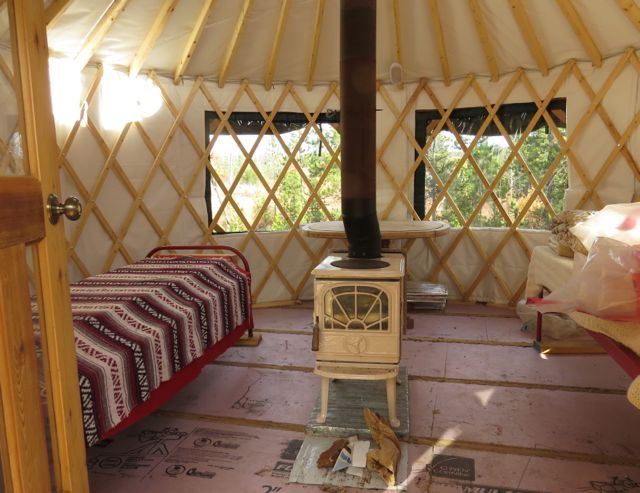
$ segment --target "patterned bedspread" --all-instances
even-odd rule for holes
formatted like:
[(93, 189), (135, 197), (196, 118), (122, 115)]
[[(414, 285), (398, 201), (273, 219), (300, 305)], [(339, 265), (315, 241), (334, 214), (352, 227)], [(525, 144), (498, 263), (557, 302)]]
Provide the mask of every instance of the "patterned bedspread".
[(133, 408), (147, 399), (151, 392), (250, 317), (250, 288), (249, 275), (225, 258), (172, 256), (145, 259), (128, 266), (83, 280), (71, 287), (72, 309), (86, 443), (91, 446), (107, 431), (126, 418)]

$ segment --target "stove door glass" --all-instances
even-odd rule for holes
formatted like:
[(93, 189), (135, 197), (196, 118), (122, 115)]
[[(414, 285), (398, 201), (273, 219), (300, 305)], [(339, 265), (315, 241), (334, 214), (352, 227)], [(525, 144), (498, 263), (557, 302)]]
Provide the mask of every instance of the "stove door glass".
[(389, 298), (386, 292), (378, 286), (363, 284), (350, 285), (336, 286), (326, 291), (324, 298), (324, 329), (330, 329), (360, 331), (389, 331)]

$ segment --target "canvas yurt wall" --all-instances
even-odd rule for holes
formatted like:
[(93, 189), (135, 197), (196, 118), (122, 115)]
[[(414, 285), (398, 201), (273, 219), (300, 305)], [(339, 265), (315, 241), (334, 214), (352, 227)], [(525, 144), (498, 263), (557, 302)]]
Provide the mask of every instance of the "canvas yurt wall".
[[(315, 85), (311, 91), (304, 85), (277, 84), (269, 91), (261, 83), (227, 82), (221, 89), (216, 82), (189, 78), (176, 86), (171, 78), (148, 74), (159, 89), (163, 103), (155, 114), (134, 122), (106, 125), (103, 114), (116, 104), (104, 90), (108, 73), (97, 65), (82, 72), (82, 100), (87, 102), (84, 123), (57, 124), (61, 166), (65, 193), (78, 195), (85, 204), (85, 215), (76, 223), (67, 223), (71, 278), (77, 279), (138, 259), (158, 243), (225, 243), (241, 247), (252, 263), (255, 302), (262, 304), (284, 303), (311, 297), (309, 273), (329, 249), (340, 244), (306, 237), (297, 229), (301, 218), (291, 217), (289, 231), (212, 235), (215, 225), (208, 225), (204, 196), (205, 169), (209, 164), (204, 125), (204, 111), (215, 111), (223, 122), (234, 111), (256, 111), (267, 117), (279, 111), (301, 112), (313, 121), (318, 113), (339, 109), (338, 84)], [(551, 120), (545, 105), (553, 98), (566, 98), (566, 135), (549, 122), (549, 130), (562, 149), (554, 164), (566, 156), (569, 180), (563, 207), (597, 209), (608, 203), (633, 201), (638, 193), (640, 144), (640, 64), (637, 51), (627, 50), (595, 67), (589, 62), (570, 62), (554, 68), (545, 77), (535, 71), (517, 70), (494, 81), (483, 77), (462, 78), (450, 82), (408, 81), (399, 87), (381, 79), (378, 92), (377, 148), (378, 212), (382, 219), (418, 219), (413, 208), (413, 175), (429, 149), (421, 149), (415, 138), (415, 111), (434, 109), (445, 113), (453, 108), (486, 107), (490, 112), (493, 105), (524, 102), (537, 104), (537, 117)], [(531, 248), (546, 242), (548, 233), (518, 228), (533, 204), (548, 204), (539, 192), (554, 178), (553, 170), (538, 177), (531, 175), (532, 191), (518, 214), (506, 219), (504, 228), (475, 228), (472, 215), (458, 214), (459, 227), (437, 240), (414, 240), (403, 246), (409, 250), (409, 272), (413, 278), (437, 281), (448, 285), (451, 298), (513, 304), (522, 296)], [(478, 208), (486, 204), (498, 205), (492, 192), (499, 179), (478, 175), (486, 191)], [(455, 173), (439, 180), (441, 198), (446, 198), (457, 178)], [(330, 166), (339, 166), (339, 149), (325, 144)], [(513, 152), (508, 166), (526, 167), (526, 161)], [(460, 166), (472, 166), (473, 142), (469, 146)], [(254, 166), (248, 148), (246, 166)], [(438, 122), (440, 128), (448, 128), (445, 117)], [(293, 161), (286, 172), (298, 173)], [(425, 219), (437, 219), (433, 210)], [(318, 200), (311, 190), (308, 201)], [(233, 190), (226, 199), (233, 203)], [(267, 190), (274, 201), (275, 190)]]

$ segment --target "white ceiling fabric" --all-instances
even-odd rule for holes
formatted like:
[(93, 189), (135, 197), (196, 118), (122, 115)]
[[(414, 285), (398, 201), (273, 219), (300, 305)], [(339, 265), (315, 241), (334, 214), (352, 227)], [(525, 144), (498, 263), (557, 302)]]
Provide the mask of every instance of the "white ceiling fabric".
[[(227, 81), (248, 80), (256, 82), (264, 81), (279, 19), (281, 0), (253, 0), (227, 74)], [(400, 51), (406, 80), (410, 81), (425, 77), (431, 80), (443, 80), (443, 72), (435, 39), (428, 0), (399, 0)], [(452, 79), (464, 77), (470, 73), (483, 76), (491, 74), (486, 59), (467, 0), (440, 0), (438, 4)], [(308, 82), (317, 0), (292, 0), (274, 73), (274, 81)], [(107, 33), (93, 57), (93, 61), (125, 67), (129, 65), (154, 21), (163, 2), (156, 0), (129, 0), (125, 9)], [(538, 70), (537, 64), (517, 24), (509, 0), (480, 0), (479, 5), (501, 74), (513, 72), (519, 67), (529, 70)], [(523, 4), (539, 40), (549, 67), (560, 65), (570, 59), (590, 60), (588, 54), (555, 0), (523, 0)], [(629, 47), (640, 48), (640, 35), (617, 2), (610, 0), (573, 0), (573, 4), (603, 57), (611, 57)], [(202, 35), (186, 71), (187, 76), (204, 76), (215, 81), (218, 77), (228, 44), (244, 2), (237, 0), (217, 0), (206, 23)], [(160, 73), (173, 74), (204, 0), (180, 0), (144, 64), (143, 70), (154, 70)], [(79, 51), (87, 35), (111, 2), (107, 0), (71, 0), (68, 8), (49, 28), (49, 46), (56, 54), (74, 56)], [(326, 0), (314, 79), (315, 84), (339, 80), (339, 0)], [(380, 80), (387, 81), (389, 64), (398, 61), (392, 0), (378, 0), (377, 75)]]

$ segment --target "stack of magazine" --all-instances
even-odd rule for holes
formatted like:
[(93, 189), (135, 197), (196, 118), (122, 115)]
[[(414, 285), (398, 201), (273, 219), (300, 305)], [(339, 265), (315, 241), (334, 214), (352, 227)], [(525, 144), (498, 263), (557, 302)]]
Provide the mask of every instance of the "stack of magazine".
[(445, 308), (448, 292), (447, 286), (439, 284), (417, 281), (408, 281), (406, 285), (406, 292), (407, 303), (411, 303), (413, 308), (422, 309), (441, 310)]

